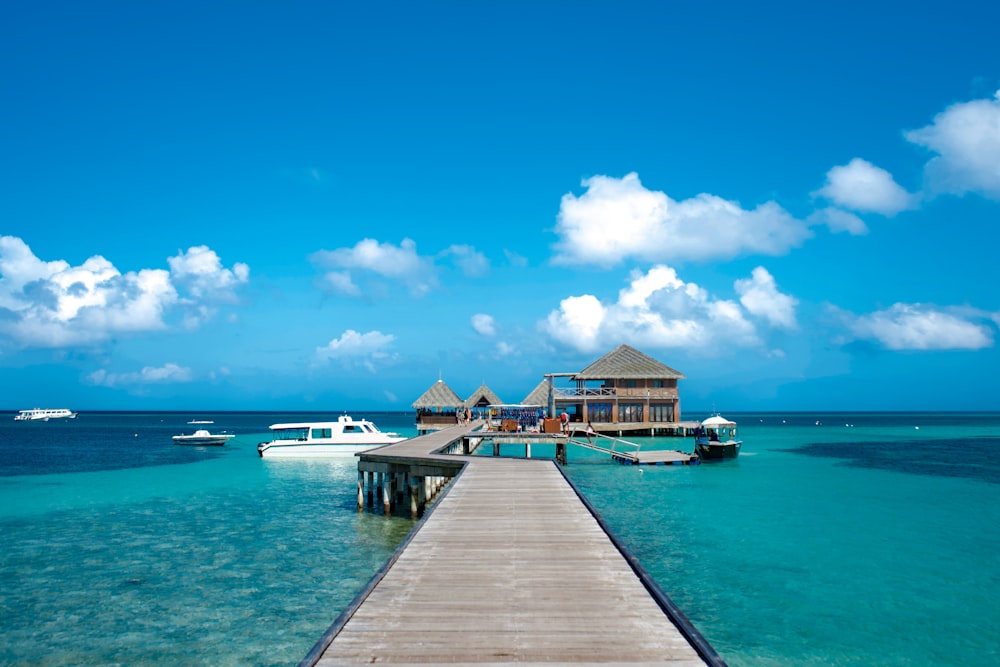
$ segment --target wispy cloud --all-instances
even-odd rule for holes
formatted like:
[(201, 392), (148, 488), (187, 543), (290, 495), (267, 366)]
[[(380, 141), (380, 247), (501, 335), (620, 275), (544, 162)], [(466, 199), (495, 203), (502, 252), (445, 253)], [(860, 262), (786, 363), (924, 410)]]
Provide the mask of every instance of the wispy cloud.
[(482, 336), (491, 337), (496, 334), (496, 325), (493, 317), (487, 314), (480, 313), (472, 316), (470, 320), (474, 330)]
[(889, 308), (859, 316), (836, 310), (849, 334), (846, 340), (862, 340), (873, 341), (890, 350), (977, 350), (993, 346), (997, 314), (961, 307), (944, 308), (926, 304), (911, 304), (897, 303)]
[(451, 259), (452, 262), (461, 269), (464, 275), (471, 277), (480, 277), (485, 275), (489, 272), (490, 266), (490, 262), (483, 253), (477, 251), (473, 246), (461, 244), (451, 246), (441, 253), (440, 257)]
[(355, 297), (371, 293), (362, 287), (360, 281), (373, 277), (384, 279), (403, 285), (414, 296), (423, 296), (439, 285), (432, 258), (419, 256), (416, 245), (412, 239), (404, 239), (398, 246), (390, 243), (381, 243), (374, 239), (367, 238), (360, 241), (353, 247), (316, 251), (310, 258), (317, 267), (331, 270), (321, 278), (321, 286), (343, 295)]
[(87, 377), (88, 381), (94, 385), (109, 387), (126, 386), (135, 386), (155, 384), (187, 383), (192, 381), (193, 377), (191, 369), (172, 363), (168, 363), (160, 367), (143, 367), (139, 372), (109, 373), (103, 369), (96, 370)]
[(394, 358), (391, 347), (396, 338), (391, 334), (384, 334), (379, 331), (369, 331), (364, 334), (348, 328), (339, 338), (331, 339), (325, 346), (316, 348), (316, 357), (319, 362), (323, 363), (335, 360), (347, 367), (361, 366), (375, 373), (378, 364), (390, 361)]

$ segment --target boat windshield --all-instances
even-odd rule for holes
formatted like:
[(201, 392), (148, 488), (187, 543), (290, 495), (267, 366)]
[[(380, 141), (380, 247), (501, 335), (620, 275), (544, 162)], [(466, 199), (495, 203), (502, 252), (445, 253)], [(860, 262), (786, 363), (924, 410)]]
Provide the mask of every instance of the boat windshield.
[(306, 427), (291, 427), (289, 428), (282, 428), (272, 429), (273, 436), (275, 440), (306, 440), (307, 438), (309, 429)]

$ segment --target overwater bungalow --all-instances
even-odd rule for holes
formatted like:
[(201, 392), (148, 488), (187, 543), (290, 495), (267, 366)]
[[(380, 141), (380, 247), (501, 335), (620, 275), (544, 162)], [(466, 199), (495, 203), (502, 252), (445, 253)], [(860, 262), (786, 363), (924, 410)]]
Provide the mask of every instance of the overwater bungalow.
[[(697, 422), (682, 422), (678, 381), (686, 376), (678, 371), (628, 345), (623, 344), (577, 373), (548, 373), (545, 380), (528, 397), (539, 398), (548, 393), (548, 386), (551, 386), (551, 396), (545, 396), (545, 404), (554, 406), (555, 414), (568, 413), (571, 424), (586, 425), (589, 421), (598, 432), (608, 432), (657, 435), (685, 435)], [(569, 386), (557, 386), (554, 377), (568, 382)]]

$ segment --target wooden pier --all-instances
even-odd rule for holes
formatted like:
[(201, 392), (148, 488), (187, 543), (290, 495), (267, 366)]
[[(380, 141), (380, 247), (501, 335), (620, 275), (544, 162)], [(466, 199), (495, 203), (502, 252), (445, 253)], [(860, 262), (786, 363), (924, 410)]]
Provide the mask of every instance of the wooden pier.
[(415, 473), (454, 478), (397, 552), (314, 646), (299, 666), (457, 664), (578, 665), (604, 663), (627, 665), (726, 665), (624, 547), (610, 533), (599, 516), (552, 461), (439, 454), (466, 447), (474, 426), (458, 426), (359, 455), (359, 500), (370, 495), (360, 490), (363, 481), (382, 474), (383, 489), (392, 489), (404, 466), (410, 466), (406, 488), (428, 488)]

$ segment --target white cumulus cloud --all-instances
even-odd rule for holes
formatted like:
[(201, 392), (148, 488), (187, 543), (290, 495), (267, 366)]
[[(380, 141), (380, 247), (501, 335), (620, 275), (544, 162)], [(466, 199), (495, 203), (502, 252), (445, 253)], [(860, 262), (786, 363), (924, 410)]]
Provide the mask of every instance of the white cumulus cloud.
[(738, 204), (710, 194), (704, 194), (679, 202), (670, 199), (665, 193), (646, 189), (635, 172), (621, 178), (599, 175), (584, 180), (581, 184), (588, 189), (580, 196), (570, 193), (563, 195), (555, 231), (561, 237), (555, 245), (556, 254), (552, 262), (559, 264), (591, 264), (604, 267), (613, 266), (629, 258), (651, 261), (720, 259), (750, 254), (781, 255), (800, 244), (812, 234), (805, 223), (794, 218), (775, 202), (768, 202), (748, 211)]
[(194, 298), (203, 299), (207, 298), (216, 301), (231, 302), (236, 300), (235, 289), (249, 281), (249, 266), (239, 262), (234, 264), (232, 269), (225, 268), (217, 254), (205, 245), (190, 247), (188, 250), (168, 259), (171, 275), (175, 283), (187, 291)]
[[(706, 351), (731, 348), (759, 346), (762, 342), (748, 315), (752, 314), (737, 301), (712, 297), (706, 290), (695, 284), (682, 281), (672, 267), (657, 264), (647, 272), (633, 272), (628, 285), (621, 290), (614, 303), (603, 303), (596, 296), (588, 294), (568, 297), (540, 323), (540, 329), (556, 341), (581, 352), (591, 353), (625, 342), (641, 347), (656, 349), (688, 349)], [(755, 279), (747, 282), (771, 298), (770, 311), (765, 306), (763, 297), (753, 299), (753, 305), (760, 315), (788, 319), (788, 303), (783, 303), (773, 285), (771, 293), (766, 291), (766, 280), (760, 275)]]
[(846, 315), (846, 325), (856, 339), (876, 341), (889, 350), (976, 350), (993, 346), (994, 329), (983, 322), (993, 317), (967, 309), (947, 309), (924, 304), (911, 304), (897, 303), (887, 309), (860, 316)]
[(63, 260), (44, 261), (36, 257), (22, 239), (4, 235), (0, 240), (0, 335), (22, 347), (54, 347), (91, 344), (106, 340), (117, 333), (159, 330), (167, 327), (166, 315), (180, 305), (187, 312), (184, 321), (203, 319), (212, 311), (208, 304), (233, 299), (235, 286), (247, 282), (249, 268), (242, 264), (235, 265), (233, 270), (223, 269), (214, 252), (202, 245), (167, 261), (173, 270), (150, 269), (121, 273), (110, 261), (99, 255), (92, 256), (76, 267)]
[(991, 99), (981, 99), (952, 105), (936, 115), (930, 125), (905, 133), (906, 139), (938, 154), (925, 165), (925, 177), (930, 191), (954, 194), (976, 193), (995, 200), (1000, 200), (1000, 91)]
[(826, 198), (840, 208), (861, 212), (870, 212), (891, 216), (916, 206), (918, 198), (897, 184), (890, 173), (861, 158), (855, 158), (846, 165), (833, 167), (828, 171), (825, 185), (814, 194)]
[(786, 329), (796, 329), (797, 325), (795, 312), (798, 302), (795, 298), (780, 292), (772, 275), (763, 267), (758, 267), (753, 270), (751, 279), (736, 280), (735, 287), (740, 296), (740, 302), (749, 313), (766, 320), (773, 326)]

